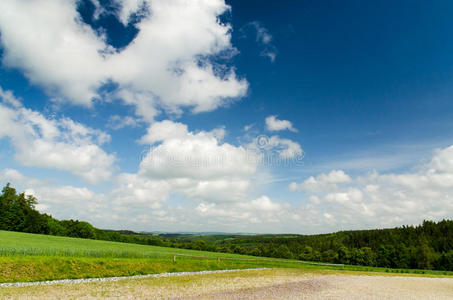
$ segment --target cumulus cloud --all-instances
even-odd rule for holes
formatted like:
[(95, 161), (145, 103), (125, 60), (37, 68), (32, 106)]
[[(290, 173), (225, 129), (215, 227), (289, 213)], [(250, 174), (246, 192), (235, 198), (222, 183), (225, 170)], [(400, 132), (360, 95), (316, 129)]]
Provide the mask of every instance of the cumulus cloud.
[(256, 199), (244, 201), (242, 202), (230, 204), (227, 206), (222, 203), (200, 203), (196, 208), (197, 213), (204, 218), (211, 219), (212, 222), (229, 222), (233, 221), (242, 226), (248, 224), (276, 223), (281, 221), (284, 216), (287, 216), (288, 212), (288, 205), (274, 202), (268, 196), (262, 196)]
[[(206, 226), (210, 224), (237, 229), (248, 224), (264, 223), (268, 221), (277, 222), (279, 216), (287, 213), (289, 207), (285, 204), (273, 201), (266, 195), (256, 198), (252, 197), (252, 177), (256, 175), (260, 156), (255, 152), (240, 146), (235, 146), (222, 141), (226, 130), (221, 127), (210, 131), (190, 131), (185, 124), (168, 120), (160, 121), (149, 126), (147, 134), (142, 137), (141, 143), (149, 145), (150, 149), (142, 160), (137, 173), (133, 174), (122, 174), (117, 178), (118, 188), (111, 194), (116, 206), (121, 207), (121, 211), (142, 208), (154, 213), (159, 212), (159, 218), (185, 223), (189, 226)], [(166, 205), (174, 195), (186, 202), (179, 208), (169, 209)], [(231, 227), (234, 220), (236, 220), (235, 226)]]
[(250, 176), (255, 173), (257, 166), (256, 158), (244, 148), (240, 146), (239, 147), (226, 143), (222, 143), (223, 134), (225, 134), (223, 129), (218, 129), (210, 131), (190, 132), (185, 124), (165, 120), (161, 122), (156, 122), (149, 127), (148, 132), (141, 140), (153, 146), (141, 163), (140, 167), (140, 171), (143, 175), (160, 178), (175, 178), (216, 179), (221, 178), (231, 180)]
[(141, 162), (138, 174), (139, 177), (155, 180), (163, 180), (175, 190), (187, 198), (212, 202), (232, 202), (244, 200), (250, 185), (250, 177), (254, 175), (257, 169), (257, 156), (253, 153), (249, 153), (245, 148), (221, 142), (226, 132), (222, 127), (211, 131), (190, 132), (185, 124), (166, 120), (154, 123), (149, 127), (148, 132), (140, 142), (150, 144), (150, 150)]
[(151, 180), (145, 177), (139, 176), (137, 174), (123, 173), (118, 176), (115, 181), (118, 186), (112, 190), (112, 195), (113, 203), (120, 206), (129, 207), (133, 206), (150, 209), (160, 209), (163, 203), (168, 200), (171, 190), (171, 186), (163, 180)]
[(90, 183), (95, 183), (109, 179), (112, 174), (115, 157), (102, 150), (100, 146), (110, 140), (110, 136), (104, 132), (87, 127), (68, 118), (55, 119), (47, 118), (41, 113), (26, 108), (9, 92), (5, 92), (0, 88), (0, 137), (8, 137), (16, 151), (15, 159), (25, 166), (52, 168), (69, 172), (80, 177)]
[(345, 226), (349, 228), (370, 227), (388, 227), (406, 224), (418, 224), (424, 219), (438, 220), (450, 217), (453, 212), (451, 197), (453, 190), (453, 170), (450, 166), (453, 159), (453, 146), (436, 151), (432, 158), (429, 162), (418, 167), (418, 171), (413, 172), (380, 174), (375, 172), (353, 178), (340, 170), (336, 170), (329, 173), (309, 178), (301, 183), (290, 183), (290, 190), (297, 191), (304, 191), (310, 194), (309, 203), (320, 212), (328, 213), (331, 218), (327, 218), (336, 225)]
[(265, 119), (266, 127), (269, 131), (277, 131), (288, 130), (293, 132), (297, 132), (297, 129), (295, 129), (290, 121), (286, 120), (281, 120), (277, 119), (277, 117), (273, 115), (272, 115), (270, 116), (269, 116)]
[(251, 201), (250, 203), (253, 209), (261, 210), (262, 211), (273, 212), (277, 211), (281, 209), (281, 205), (277, 203), (272, 202), (270, 198), (266, 196), (261, 197)]
[(337, 184), (349, 183), (351, 180), (350, 176), (346, 174), (343, 170), (332, 170), (330, 173), (326, 174), (323, 173), (315, 177), (311, 176), (304, 181), (300, 183), (292, 182), (289, 187), (291, 191), (300, 191), (304, 190), (313, 191), (320, 191), (333, 190), (337, 188)]
[[(223, 141), (226, 129), (220, 128), (209, 131), (190, 131), (186, 124), (165, 120), (153, 123), (141, 140), (142, 143), (151, 145), (149, 151), (142, 161), (137, 174), (128, 174), (123, 181), (129, 187), (143, 186), (145, 183), (150, 186), (158, 186), (166, 191), (161, 191), (156, 195), (165, 195), (168, 200), (171, 194), (177, 194), (184, 199), (190, 200), (195, 205), (193, 213), (203, 219), (205, 224), (216, 224), (220, 226), (226, 226), (232, 220), (237, 220), (239, 226), (252, 223), (256, 224), (268, 221), (272, 222), (280, 220), (280, 215), (288, 214), (288, 205), (281, 203), (275, 202), (265, 195), (256, 199), (251, 198), (252, 177), (256, 175), (261, 154), (246, 147), (232, 145)], [(299, 145), (289, 141), (275, 137), (271, 138), (273, 145), (283, 145), (282, 155), (292, 155), (302, 151)], [(147, 197), (147, 203), (163, 203), (167, 200), (155, 196), (156, 188), (150, 188), (148, 192), (141, 193)], [(172, 215), (179, 220), (181, 216)], [(134, 194), (131, 190), (125, 194)], [(121, 203), (127, 200), (119, 199)]]
[(92, 105), (93, 99), (101, 98), (97, 90), (107, 83), (115, 83), (118, 87), (114, 92), (112, 98), (122, 99), (126, 104), (135, 106), (137, 115), (147, 121), (151, 121), (161, 108), (174, 113), (180, 113), (182, 108), (186, 107), (198, 112), (213, 110), (235, 98), (239, 98), (246, 94), (248, 83), (244, 80), (237, 77), (233, 68), (211, 63), (210, 58), (221, 53), (234, 52), (231, 42), (231, 25), (221, 23), (217, 18), (230, 8), (221, 0), (204, 0), (193, 2), (181, 0), (151, 0), (147, 1), (133, 0), (117, 0), (120, 21), (127, 24), (131, 15), (144, 14), (136, 26), (139, 31), (134, 40), (123, 49), (118, 50), (108, 45), (106, 36), (95, 31), (88, 25), (83, 22), (77, 11), (78, 1), (44, 0), (29, 1), (25, 0), (5, 0), (0, 2), (0, 21), (1, 43), (4, 51), (3, 62), (6, 66), (20, 69), (32, 83), (43, 87), (54, 99), (87, 106)]

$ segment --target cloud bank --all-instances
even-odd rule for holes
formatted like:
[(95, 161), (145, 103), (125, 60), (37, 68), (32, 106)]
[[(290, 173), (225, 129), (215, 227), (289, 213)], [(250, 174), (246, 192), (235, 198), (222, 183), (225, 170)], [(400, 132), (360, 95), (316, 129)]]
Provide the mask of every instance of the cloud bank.
[(446, 148), (437, 150), (428, 163), (418, 166), (417, 171), (404, 173), (393, 173), (381, 174), (374, 172), (365, 175), (352, 178), (342, 170), (334, 170), (327, 174), (321, 174), (315, 177), (310, 177), (304, 181), (299, 183), (294, 182), (289, 185), (290, 190), (303, 192), (308, 198), (308, 207), (318, 210), (324, 221), (347, 228), (374, 227), (390, 227), (405, 224), (418, 224), (424, 219), (440, 220), (444, 218), (451, 218), (453, 211), (453, 203), (451, 197), (453, 190), (453, 145)]

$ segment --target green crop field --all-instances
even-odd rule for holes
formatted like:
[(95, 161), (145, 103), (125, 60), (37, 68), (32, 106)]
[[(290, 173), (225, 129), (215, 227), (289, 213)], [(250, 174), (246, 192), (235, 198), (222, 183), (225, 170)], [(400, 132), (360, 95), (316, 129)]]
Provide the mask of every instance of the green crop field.
[[(262, 258), (241, 255), (142, 245), (103, 241), (4, 231), (0, 231), (0, 282), (11, 282), (34, 281), (74, 278), (125, 276), (169, 272), (255, 268), (269, 267), (274, 268), (296, 268), (326, 270), (338, 270), (342, 267), (311, 265), (300, 262), (265, 261), (269, 258)], [(352, 271), (385, 272), (390, 273), (421, 273), (432, 276), (438, 276), (453, 275), (452, 272), (409, 270), (400, 270), (354, 266), (345, 266), (343, 270)], [(191, 257), (177, 256), (174, 262), (174, 254), (192, 255), (201, 257)], [(231, 260), (234, 259), (251, 259), (255, 260)]]
[(95, 240), (54, 236), (37, 234), (32, 234), (0, 230), (0, 256), (20, 256), (18, 255), (46, 256), (94, 257), (134, 258), (147, 258), (170, 257), (174, 254), (201, 255), (205, 256), (210, 255), (214, 255), (217, 257), (245, 257), (242, 255), (219, 253), (173, 248), (154, 246), (124, 243)]

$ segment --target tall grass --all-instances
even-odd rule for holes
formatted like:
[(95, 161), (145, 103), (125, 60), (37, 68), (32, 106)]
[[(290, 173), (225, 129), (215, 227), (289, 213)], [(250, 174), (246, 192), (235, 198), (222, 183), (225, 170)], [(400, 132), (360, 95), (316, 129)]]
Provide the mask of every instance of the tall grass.
[(115, 242), (54, 236), (6, 231), (0, 231), (0, 256), (52, 256), (75, 257), (96, 257), (131, 258), (145, 258), (172, 257), (173, 253), (205, 256), (228, 257), (245, 257), (247, 256), (224, 253), (215, 253), (202, 251), (144, 245)]
[(21, 256), (52, 256), (75, 257), (91, 257), (98, 258), (102, 257), (111, 258), (155, 258), (165, 256), (161, 253), (151, 253), (134, 251), (122, 250), (121, 249), (115, 250), (94, 250), (72, 249), (60, 249), (50, 248), (46, 249), (40, 248), (11, 248), (5, 247), (7, 248), (0, 248), (0, 257)]

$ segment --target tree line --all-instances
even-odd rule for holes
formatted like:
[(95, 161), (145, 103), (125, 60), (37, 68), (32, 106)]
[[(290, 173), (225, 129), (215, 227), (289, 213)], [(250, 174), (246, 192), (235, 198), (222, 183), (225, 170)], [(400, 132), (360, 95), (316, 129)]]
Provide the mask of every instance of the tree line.
[(162, 246), (269, 257), (369, 266), (406, 269), (412, 268), (446, 270), (453, 271), (453, 220), (443, 220), (439, 222), (425, 221), (417, 226), (405, 226), (389, 229), (343, 231), (329, 234), (307, 235), (203, 235), (163, 234), (159, 236), (148, 234), (139, 234), (128, 230), (118, 231), (104, 230), (96, 228), (87, 222), (75, 220), (58, 220), (49, 215), (40, 213), (35, 208), (37, 201), (35, 197), (18, 192), (8, 184), (3, 188), (0, 198), (0, 230), (5, 230), (73, 237)]
[(249, 235), (223, 236), (215, 243), (208, 242), (213, 238), (183, 236), (172, 238), (175, 246), (185, 248), (216, 251), (259, 256), (302, 260), (389, 268), (410, 269), (432, 269), (453, 271), (453, 220), (443, 220), (439, 222), (425, 221), (419, 226), (405, 226), (389, 229), (343, 231), (329, 234), (307, 235)]

